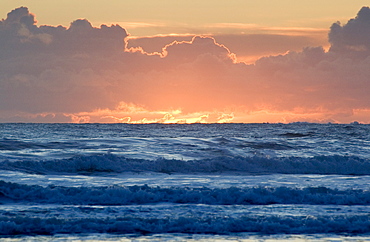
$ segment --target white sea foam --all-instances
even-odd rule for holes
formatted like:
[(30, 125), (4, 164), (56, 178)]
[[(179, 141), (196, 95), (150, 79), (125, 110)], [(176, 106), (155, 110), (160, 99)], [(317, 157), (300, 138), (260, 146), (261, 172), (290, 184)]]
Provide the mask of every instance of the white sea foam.
[(370, 168), (370, 126), (357, 124), (346, 125), (297, 123), (293, 124), (161, 125), (88, 124), (84, 125), (64, 124), (0, 124), (0, 234), (4, 236), (26, 236), (50, 234), (52, 239), (62, 232), (67, 238), (85, 236), (89, 237), (96, 233), (108, 237), (114, 234), (154, 238), (154, 234), (174, 233), (164, 238), (176, 238), (177, 233), (200, 234), (212, 234), (211, 239), (221, 236), (233, 236), (240, 233), (257, 233), (263, 236), (274, 234), (273, 239), (286, 234), (309, 234), (328, 233), (330, 238), (344, 234), (354, 236), (359, 234), (366, 235), (370, 233), (370, 192), (369, 188)]
[(236, 241), (241, 242), (264, 242), (279, 241), (284, 242), (288, 241), (303, 242), (324, 242), (343, 241), (347, 242), (370, 241), (370, 236), (363, 235), (333, 234), (272, 234), (250, 233), (218, 234), (193, 234), (177, 233), (147, 234), (143, 235), (137, 234), (123, 234), (94, 233), (90, 234), (65, 234), (26, 236), (2, 237), (3, 242), (20, 242), (39, 241), (50, 242), (48, 241), (57, 242), (73, 241), (102, 242), (110, 241), (119, 242), (131, 242), (135, 241), (156, 242), (160, 241), (167, 242), (179, 241), (196, 242), (225, 242), (229, 241), (234, 242)]
[(97, 187), (63, 187), (54, 185), (46, 187), (35, 185), (25, 185), (0, 181), (0, 189), (1, 199), (2, 203), (17, 202), (48, 203), (70, 204), (83, 205), (126, 205), (135, 204), (168, 203), (208, 204), (213, 205), (258, 204), (262, 205), (271, 204), (325, 204), (348, 205), (370, 205), (370, 191), (349, 189), (347, 190), (340, 190), (323, 187), (310, 187), (302, 188), (280, 187), (263, 187), (241, 188), (234, 187), (224, 188), (210, 188), (204, 187), (200, 188), (182, 187), (152, 187), (147, 185), (139, 186), (119, 186)]
[(293, 234), (302, 233), (306, 234), (323, 233), (369, 234), (370, 220), (368, 214), (339, 214), (313, 215), (301, 214), (287, 215), (255, 214), (253, 210), (247, 208), (243, 210), (229, 213), (221, 208), (212, 206), (212, 208), (191, 206), (183, 207), (167, 206), (163, 209), (152, 206), (137, 208), (123, 208), (124, 212), (120, 208), (112, 207), (95, 208), (91, 207), (77, 207), (73, 209), (54, 208), (50, 214), (50, 208), (45, 210), (32, 208), (24, 208), (19, 213), (0, 211), (0, 235), (56, 234), (61, 233), (109, 233), (132, 234), (173, 233), (196, 233), (225, 234), (247, 232), (257, 232), (263, 234)]

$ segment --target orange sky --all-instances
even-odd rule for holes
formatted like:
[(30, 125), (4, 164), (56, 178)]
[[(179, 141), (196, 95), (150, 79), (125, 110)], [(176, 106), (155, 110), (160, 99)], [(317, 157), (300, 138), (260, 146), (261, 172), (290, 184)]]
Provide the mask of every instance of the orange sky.
[(37, 0), (19, 9), (24, 1), (0, 4), (1, 9), (7, 8), (0, 25), (0, 122), (122, 122), (135, 123), (158, 122), (164, 123), (257, 122), (333, 122), (346, 123), (356, 121), (370, 124), (370, 101), (367, 91), (370, 86), (370, 23), (370, 8), (362, 8), (364, 1), (326, 1), (314, 1), (306, 4), (285, 0), (277, 2), (257, 1), (221, 1), (216, 3), (209, 1), (192, 4), (187, 1), (162, 1), (155, 6), (149, 1), (111, 1), (108, 7), (97, 1), (64, 1), (53, 4)]
[(248, 0), (205, 0), (199, 1), (177, 0), (160, 0), (156, 1), (144, 0), (110, 0), (109, 2), (100, 0), (65, 0), (61, 1), (27, 0), (0, 1), (0, 14), (5, 17), (9, 11), (21, 6), (26, 6), (36, 14), (40, 25), (59, 25), (68, 26), (71, 21), (81, 18), (86, 18), (96, 26), (103, 24), (118, 23), (128, 29), (130, 33), (136, 36), (143, 36), (173, 33), (193, 33), (192, 30), (200, 32), (196, 34), (203, 34), (208, 31), (212, 32), (216, 30), (226, 33), (234, 33), (258, 27), (271, 28), (300, 28), (317, 28), (326, 29), (335, 21), (345, 21), (352, 17), (363, 6), (370, 4), (365, 0), (327, 0), (323, 1), (317, 0), (312, 0), (308, 2), (292, 0), (281, 0), (277, 1), (265, 0), (256, 1)]

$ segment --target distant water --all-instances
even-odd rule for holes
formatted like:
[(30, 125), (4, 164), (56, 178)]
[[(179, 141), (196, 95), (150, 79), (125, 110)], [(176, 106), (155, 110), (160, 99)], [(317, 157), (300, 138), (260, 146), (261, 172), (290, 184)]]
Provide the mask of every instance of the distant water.
[(295, 123), (291, 124), (189, 124), (175, 125), (153, 124), (140, 125), (120, 124), (0, 124), (0, 239), (11, 241), (41, 240), (46, 241), (84, 240), (139, 241), (253, 241), (293, 239), (297, 241), (370, 240), (370, 125), (354, 124), (322, 124)]

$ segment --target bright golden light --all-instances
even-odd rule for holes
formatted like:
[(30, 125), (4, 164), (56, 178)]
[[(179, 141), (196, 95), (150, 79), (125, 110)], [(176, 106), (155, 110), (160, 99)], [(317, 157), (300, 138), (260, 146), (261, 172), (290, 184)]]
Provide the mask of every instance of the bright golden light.
[[(83, 112), (63, 115), (70, 118), (71, 123), (116, 123), (139, 124), (148, 124), (152, 123), (173, 124), (214, 123), (280, 123), (303, 122), (326, 123), (330, 122), (335, 123), (349, 123), (355, 121), (363, 123), (370, 123), (370, 109), (360, 109), (352, 110), (350, 115), (338, 115), (336, 111), (332, 111), (322, 108), (318, 108), (313, 110), (309, 110), (301, 108), (297, 108), (292, 111), (283, 111), (273, 110), (265, 107), (264, 109), (249, 111), (245, 108), (241, 107), (231, 109), (228, 111), (216, 111), (218, 110), (189, 113), (183, 113), (180, 109), (168, 110), (149, 110), (142, 106), (120, 102), (115, 109), (98, 109), (91, 112)], [(43, 116), (56, 114), (42, 113)]]

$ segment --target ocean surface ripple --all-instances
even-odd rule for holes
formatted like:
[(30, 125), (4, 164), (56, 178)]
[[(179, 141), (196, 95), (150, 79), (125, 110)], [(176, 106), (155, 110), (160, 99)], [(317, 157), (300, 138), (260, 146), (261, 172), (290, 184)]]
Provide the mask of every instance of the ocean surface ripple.
[(235, 236), (241, 239), (247, 233), (257, 233), (261, 236), (296, 234), (325, 234), (333, 237), (345, 234), (349, 236), (368, 235), (370, 231), (370, 126), (359, 124), (325, 124), (294, 123), (290, 124), (208, 124), (174, 125), (153, 124), (143, 125), (115, 124), (0, 124), (0, 234), (5, 240), (16, 237), (40, 239), (47, 235), (57, 239), (58, 234), (92, 236), (97, 233), (107, 239), (118, 234), (124, 236), (148, 236), (154, 240), (160, 235), (173, 234), (172, 240), (181, 234), (197, 234), (219, 236)]

